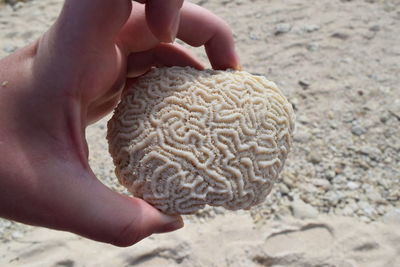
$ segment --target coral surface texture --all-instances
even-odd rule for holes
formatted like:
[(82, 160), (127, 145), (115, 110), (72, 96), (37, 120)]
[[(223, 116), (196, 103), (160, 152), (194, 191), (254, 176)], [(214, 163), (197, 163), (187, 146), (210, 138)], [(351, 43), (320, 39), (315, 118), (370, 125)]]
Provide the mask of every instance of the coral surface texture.
[(124, 95), (108, 125), (109, 150), (113, 158), (119, 182), (136, 196), (143, 199), (167, 214), (188, 214), (193, 213), (207, 205), (222, 206), (230, 210), (247, 209), (263, 201), (277, 179), (290, 149), (294, 127), (294, 114), (291, 106), (276, 85), (265, 78), (242, 71), (197, 70), (187, 67), (173, 67), (169, 68), (156, 68), (140, 78), (135, 83)]

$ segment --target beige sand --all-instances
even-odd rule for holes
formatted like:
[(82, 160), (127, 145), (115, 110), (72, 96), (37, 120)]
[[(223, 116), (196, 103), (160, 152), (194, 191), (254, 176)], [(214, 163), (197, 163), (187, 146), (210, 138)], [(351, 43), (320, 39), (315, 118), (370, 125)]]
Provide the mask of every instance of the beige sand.
[[(396, 0), (251, 0), (196, 0), (224, 18), (232, 26), (244, 70), (253, 73), (260, 73), (276, 83), (294, 105), (297, 119), (294, 147), (285, 167), (281, 182), (277, 183), (266, 202), (248, 212), (233, 213), (214, 210), (203, 212), (196, 216), (185, 217), (186, 227), (174, 233), (153, 236), (130, 248), (118, 248), (83, 239), (74, 235), (17, 224), (0, 219), (0, 266), (223, 266), (308, 266), (341, 267), (354, 266), (389, 267), (400, 266), (400, 133), (399, 129), (400, 113), (400, 45), (400, 2)], [(56, 16), (62, 0), (35, 0), (18, 5), (13, 8), (0, 6), (0, 57), (34, 40), (49, 27)], [(88, 129), (91, 163), (94, 171), (103, 182), (115, 190), (123, 191), (116, 181), (105, 138), (105, 119)], [(195, 53), (204, 59), (204, 51), (198, 47)]]
[(218, 216), (203, 223), (187, 222), (185, 228), (177, 232), (153, 236), (129, 248), (118, 248), (92, 241), (67, 233), (38, 228), (23, 237), (2, 245), (0, 252), (0, 266), (91, 266), (95, 267), (104, 266), (257, 266), (349, 266), (375, 267), (382, 266), (400, 266), (400, 224), (387, 225), (380, 223), (364, 224), (355, 219), (324, 216), (310, 220), (296, 220), (290, 217), (269, 222), (261, 227), (256, 227), (247, 212), (238, 212)]

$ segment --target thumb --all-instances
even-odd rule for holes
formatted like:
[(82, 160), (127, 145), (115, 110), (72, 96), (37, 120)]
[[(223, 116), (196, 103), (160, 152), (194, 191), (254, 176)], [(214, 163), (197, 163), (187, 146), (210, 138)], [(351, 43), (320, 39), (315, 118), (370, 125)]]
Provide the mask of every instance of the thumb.
[(67, 206), (65, 208), (64, 224), (63, 229), (97, 241), (108, 243), (118, 246), (130, 246), (147, 237), (154, 233), (161, 233), (173, 231), (183, 227), (183, 219), (179, 216), (170, 216), (162, 213), (141, 199), (124, 196), (114, 192), (105, 186), (96, 179), (84, 179), (83, 184), (63, 191), (70, 194)]

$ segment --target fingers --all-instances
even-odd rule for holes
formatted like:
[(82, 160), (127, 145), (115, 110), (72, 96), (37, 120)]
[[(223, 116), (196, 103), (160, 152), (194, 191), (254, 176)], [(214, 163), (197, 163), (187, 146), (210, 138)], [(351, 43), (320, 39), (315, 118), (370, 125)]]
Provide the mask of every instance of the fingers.
[[(63, 36), (68, 38), (72, 41), (80, 43), (87, 41), (99, 44), (106, 43), (114, 40), (117, 34), (128, 18), (131, 13), (133, 3), (129, 0), (120, 0), (116, 1), (108, 0), (66, 0), (61, 13), (55, 25), (58, 30), (63, 33)], [(148, 27), (157, 41), (166, 42), (172, 42), (175, 38), (178, 29), (180, 17), (179, 13), (184, 0), (138, 0), (135, 2), (145, 3), (145, 15)], [(140, 12), (144, 11), (144, 5), (134, 3), (135, 7), (134, 14), (136, 17)]]
[(146, 0), (146, 19), (150, 29), (155, 36), (162, 42), (173, 42), (176, 36), (178, 29), (180, 18), (180, 10), (184, 1), (185, 0)]
[[(114, 1), (106, 0), (66, 0), (60, 16), (51, 31), (52, 40), (61, 43), (60, 50), (67, 51), (69, 55), (87, 53), (88, 49), (93, 52), (97, 47), (112, 44), (117, 38), (129, 52), (145, 51), (159, 45), (159, 40), (167, 42), (171, 41), (175, 34), (181, 39), (191, 45), (196, 46), (204, 45), (212, 67), (216, 69), (239, 68), (239, 59), (235, 51), (232, 33), (228, 25), (222, 20), (210, 12), (194, 4), (186, 3), (182, 4), (183, 0), (147, 0), (145, 5), (125, 0)], [(58, 49), (55, 53), (61, 53)]]
[(128, 59), (127, 77), (131, 78), (140, 76), (149, 70), (153, 66), (190, 66), (198, 69), (202, 69), (204, 68), (200, 61), (194, 57), (191, 53), (178, 44), (171, 44), (161, 43), (155, 48), (147, 51), (135, 53), (131, 54)]
[(181, 14), (181, 22), (178, 33), (178, 38), (193, 46), (199, 46), (204, 45), (211, 64), (214, 69), (224, 69), (231, 68), (235, 69), (239, 68), (239, 58), (235, 51), (233, 35), (229, 26), (221, 19), (205, 9), (193, 4), (185, 4)]
[[(180, 20), (177, 37), (192, 46), (199, 46), (204, 45), (212, 67), (216, 69), (225, 69), (230, 68), (237, 69), (239, 66), (239, 59), (235, 51), (234, 40), (230, 28), (224, 21), (205, 9), (190, 3), (184, 3), (180, 13)], [(143, 16), (144, 10), (143, 5), (134, 3), (132, 15), (122, 30), (119, 39), (122, 45), (129, 52), (141, 52), (158, 46), (159, 42), (152, 32)]]

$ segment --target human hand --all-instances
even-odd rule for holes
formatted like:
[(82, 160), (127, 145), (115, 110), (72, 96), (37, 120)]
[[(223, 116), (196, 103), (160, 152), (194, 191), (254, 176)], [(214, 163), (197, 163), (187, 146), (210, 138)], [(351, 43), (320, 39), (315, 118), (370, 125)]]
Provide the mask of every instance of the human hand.
[[(119, 100), (122, 90), (134, 82), (134, 78), (144, 73), (152, 66), (188, 65), (202, 69), (202, 64), (179, 45), (159, 41), (170, 41), (177, 31), (177, 37), (194, 46), (205, 45), (208, 56), (213, 67), (218, 69), (237, 68), (239, 63), (235, 52), (231, 31), (223, 21), (209, 12), (193, 4), (184, 4), (180, 10), (182, 0), (148, 0), (146, 6), (127, 0), (66, 0), (60, 16), (52, 27), (35, 43), (16, 52), (0, 61), (0, 83), (5, 82), (0, 89), (0, 195), (0, 216), (25, 223), (68, 231), (96, 240), (122, 246), (131, 245), (154, 233), (171, 231), (184, 226), (181, 217), (166, 216), (142, 200), (121, 195), (110, 190), (95, 177), (88, 163), (88, 151), (85, 136), (86, 126), (102, 117), (113, 109)], [(174, 22), (174, 14), (179, 10), (179, 23)]]

